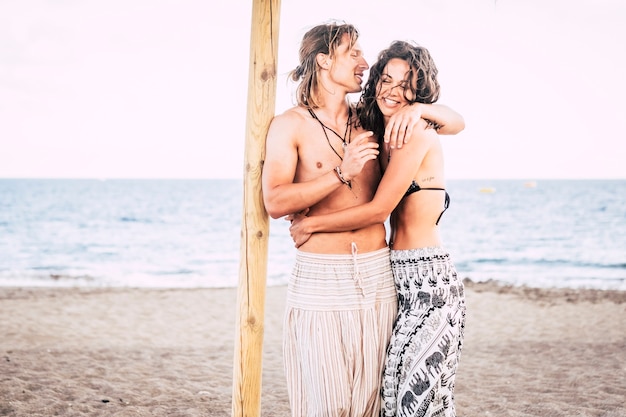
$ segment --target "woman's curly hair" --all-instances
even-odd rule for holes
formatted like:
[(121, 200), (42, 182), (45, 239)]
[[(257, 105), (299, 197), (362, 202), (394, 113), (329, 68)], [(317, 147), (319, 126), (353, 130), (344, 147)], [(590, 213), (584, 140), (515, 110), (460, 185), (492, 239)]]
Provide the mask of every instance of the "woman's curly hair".
[(404, 96), (408, 103), (434, 103), (439, 99), (440, 87), (437, 77), (438, 71), (433, 59), (429, 52), (426, 48), (404, 41), (394, 41), (389, 47), (379, 53), (376, 63), (371, 67), (368, 79), (358, 104), (359, 123), (367, 130), (372, 130), (381, 141), (384, 133), (384, 119), (377, 103), (377, 97), (379, 93), (379, 82), (386, 66), (391, 59), (398, 58), (407, 62), (410, 68), (408, 76), (410, 83), (404, 92)]

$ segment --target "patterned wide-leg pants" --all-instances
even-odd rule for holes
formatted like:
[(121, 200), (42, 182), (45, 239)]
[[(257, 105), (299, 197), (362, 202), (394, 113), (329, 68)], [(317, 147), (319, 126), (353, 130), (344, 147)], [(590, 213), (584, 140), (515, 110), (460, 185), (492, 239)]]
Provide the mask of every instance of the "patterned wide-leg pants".
[(444, 416), (455, 417), (454, 396), (454, 382), (463, 340), (465, 321), (465, 301), (463, 284), (457, 277), (457, 273), (448, 253), (440, 247), (391, 251), (391, 261), (398, 298), (398, 314), (388, 348), (383, 379), (383, 407), (380, 415), (387, 417), (394, 416), (403, 417)]

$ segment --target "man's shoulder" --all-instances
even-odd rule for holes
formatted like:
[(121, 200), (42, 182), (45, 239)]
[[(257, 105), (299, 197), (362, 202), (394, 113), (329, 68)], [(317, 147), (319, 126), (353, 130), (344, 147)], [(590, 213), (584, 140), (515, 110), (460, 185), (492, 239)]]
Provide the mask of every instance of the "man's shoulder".
[(308, 113), (307, 109), (301, 106), (294, 106), (275, 116), (274, 115), (274, 120), (279, 122), (288, 123), (300, 123), (306, 120)]
[(307, 129), (303, 129), (303, 125), (307, 123), (306, 117), (309, 113), (304, 108), (297, 106), (288, 109), (274, 117), (271, 123), (267, 138), (268, 138), (268, 142), (277, 142), (284, 143), (286, 141), (295, 143), (299, 141), (303, 132), (307, 131)]
[(291, 136), (295, 137), (302, 133), (304, 125), (310, 122), (310, 117), (307, 110), (299, 106), (298, 106), (287, 109), (282, 113), (275, 115), (271, 123), (270, 132), (275, 132), (272, 134), (277, 134), (281, 136)]

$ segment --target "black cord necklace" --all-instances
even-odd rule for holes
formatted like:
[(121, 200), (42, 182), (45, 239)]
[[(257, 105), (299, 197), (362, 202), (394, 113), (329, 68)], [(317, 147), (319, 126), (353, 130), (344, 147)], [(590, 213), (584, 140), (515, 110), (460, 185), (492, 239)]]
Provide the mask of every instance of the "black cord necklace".
[(331, 143), (326, 130), (329, 130), (337, 136), (342, 142), (342, 146), (344, 150), (347, 146), (348, 142), (346, 141), (350, 139), (351, 131), (351, 125), (352, 111), (350, 106), (348, 116), (346, 123), (346, 126), (343, 137), (340, 135), (333, 129), (325, 125), (316, 115), (313, 110), (309, 108), (308, 110), (312, 117), (319, 122), (323, 129), (328, 144), (333, 151), (339, 158), (341, 160), (343, 160), (342, 156), (338, 153)]

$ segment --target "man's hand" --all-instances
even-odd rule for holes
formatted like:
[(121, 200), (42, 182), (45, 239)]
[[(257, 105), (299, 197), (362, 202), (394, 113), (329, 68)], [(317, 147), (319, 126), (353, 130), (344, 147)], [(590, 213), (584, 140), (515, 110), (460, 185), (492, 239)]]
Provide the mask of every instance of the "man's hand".
[(404, 143), (408, 142), (413, 130), (421, 120), (424, 106), (422, 103), (413, 103), (415, 104), (405, 106), (393, 115), (385, 128), (384, 138), (384, 142), (390, 144), (390, 148), (401, 148)]
[(369, 139), (373, 134), (373, 132), (369, 131), (357, 135), (347, 146), (344, 151), (343, 161), (340, 166), (340, 169), (345, 179), (349, 181), (358, 175), (369, 160), (375, 160), (379, 153), (378, 148), (379, 146), (377, 142), (370, 141)]

